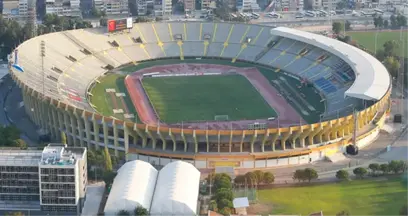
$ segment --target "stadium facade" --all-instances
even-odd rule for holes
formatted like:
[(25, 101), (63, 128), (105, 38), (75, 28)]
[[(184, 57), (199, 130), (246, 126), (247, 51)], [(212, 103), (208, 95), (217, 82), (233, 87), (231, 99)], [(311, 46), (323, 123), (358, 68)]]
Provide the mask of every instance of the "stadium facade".
[[(198, 168), (211, 168), (215, 166), (232, 166), (248, 168), (307, 163), (344, 151), (345, 146), (353, 142), (353, 135), (356, 135), (357, 145), (363, 147), (376, 138), (389, 111), (390, 103), (391, 82), (388, 72), (382, 64), (372, 56), (350, 45), (319, 35), (288, 28), (231, 23), (212, 23), (178, 22), (176, 23), (137, 23), (132, 28), (119, 33), (107, 34), (105, 29), (72, 30), (44, 35), (29, 40), (18, 46), (19, 64), (24, 69), (24, 73), (10, 67), (11, 74), (22, 90), (26, 111), (35, 123), (48, 130), (54, 139), (59, 139), (61, 131), (66, 133), (69, 145), (100, 148), (105, 146), (114, 150), (116, 155), (124, 152), (128, 160), (137, 159), (156, 164), (165, 165), (175, 160), (182, 160), (192, 163)], [(228, 59), (233, 63), (240, 61), (251, 62), (259, 65), (276, 68), (276, 72), (284, 73), (290, 76), (309, 80), (325, 98), (326, 111), (316, 123), (303, 125), (295, 124), (279, 128), (275, 127), (260, 130), (196, 129), (143, 124), (139, 122), (122, 120), (102, 115), (96, 111), (88, 101), (93, 96), (88, 93), (89, 87), (113, 68), (151, 59), (176, 58), (182, 60), (189, 58), (209, 58)], [(356, 103), (363, 103), (364, 107), (353, 112)], [(173, 146), (172, 151), (166, 150), (168, 146)], [(356, 122), (357, 128), (356, 134), (353, 129)]]

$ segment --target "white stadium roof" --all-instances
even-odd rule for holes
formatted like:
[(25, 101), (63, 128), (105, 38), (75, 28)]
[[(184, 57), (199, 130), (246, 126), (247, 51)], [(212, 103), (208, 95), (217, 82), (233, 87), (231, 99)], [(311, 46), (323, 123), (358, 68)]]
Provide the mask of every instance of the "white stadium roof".
[(150, 211), (150, 215), (196, 215), (197, 201), (199, 190), (200, 172), (191, 164), (180, 161), (175, 161), (165, 166), (160, 172), (158, 177), (157, 184)]
[(149, 209), (153, 195), (154, 190), (158, 173), (158, 171), (150, 164), (146, 162), (137, 160), (125, 163), (118, 171), (118, 173), (114, 180), (111, 191), (108, 198), (104, 211), (106, 215), (114, 215), (121, 210), (125, 210), (132, 212), (137, 206), (141, 206), (147, 209)]
[(316, 34), (285, 27), (278, 27), (271, 30), (271, 34), (296, 40), (313, 45), (334, 54), (342, 59), (350, 65), (350, 66), (356, 74), (356, 78), (352, 86), (345, 92), (345, 96), (353, 97), (366, 100), (379, 100), (385, 95), (391, 82), (389, 74), (386, 68), (376, 58), (365, 52), (355, 47), (334, 39), (324, 36)]

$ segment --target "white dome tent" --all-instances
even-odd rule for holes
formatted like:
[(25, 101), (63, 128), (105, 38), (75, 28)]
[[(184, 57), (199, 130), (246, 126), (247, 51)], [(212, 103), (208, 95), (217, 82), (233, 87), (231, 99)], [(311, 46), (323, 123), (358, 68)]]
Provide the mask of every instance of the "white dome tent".
[(188, 216), (196, 215), (198, 194), (199, 194), (199, 189), (200, 173), (192, 164), (180, 161), (175, 161), (165, 166), (159, 173), (155, 192), (150, 210), (150, 215), (154, 216), (161, 215), (176, 215), (183, 216), (190, 215)]
[(147, 209), (151, 208), (150, 207), (151, 203), (158, 173), (158, 171), (150, 164), (146, 162), (137, 160), (128, 162), (121, 167), (118, 171), (118, 173), (114, 180), (111, 191), (104, 209), (105, 215), (113, 216), (117, 214), (120, 210), (126, 210), (132, 213), (137, 206), (141, 206)]

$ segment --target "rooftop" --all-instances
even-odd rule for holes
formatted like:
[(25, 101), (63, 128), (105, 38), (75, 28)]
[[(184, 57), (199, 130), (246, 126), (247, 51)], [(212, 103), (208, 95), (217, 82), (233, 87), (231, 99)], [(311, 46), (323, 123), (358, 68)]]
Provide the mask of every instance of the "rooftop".
[(0, 165), (5, 166), (37, 166), (40, 160), (42, 155), (42, 151), (40, 150), (24, 150), (4, 149), (0, 149)]
[(84, 157), (85, 152), (85, 148), (79, 147), (67, 147), (66, 145), (58, 144), (49, 144), (49, 145), (45, 147), (42, 153), (40, 164), (43, 165), (59, 165), (64, 166), (69, 165), (73, 165), (76, 163), (77, 159), (80, 159)]

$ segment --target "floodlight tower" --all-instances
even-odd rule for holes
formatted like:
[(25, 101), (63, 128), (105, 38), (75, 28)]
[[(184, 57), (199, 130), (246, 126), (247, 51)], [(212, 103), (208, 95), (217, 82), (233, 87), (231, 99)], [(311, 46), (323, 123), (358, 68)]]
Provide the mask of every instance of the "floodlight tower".
[(397, 85), (397, 91), (400, 91), (399, 109), (399, 113), (401, 116), (401, 122), (404, 117), (403, 115), (405, 111), (404, 109), (405, 101), (405, 92), (404, 87), (405, 79), (404, 74), (405, 76), (405, 64), (404, 59), (405, 54), (404, 52), (407, 45), (405, 42), (406, 42), (407, 36), (405, 32), (403, 31), (403, 27), (401, 27), (400, 32), (400, 40), (402, 44), (401, 44), (403, 48), (401, 49), (400, 68), (398, 71), (397, 81), (399, 85)]

